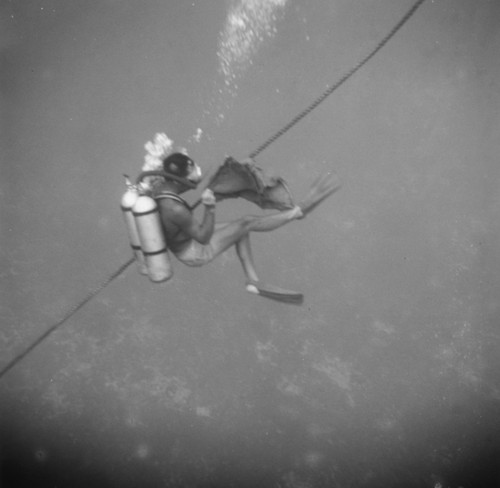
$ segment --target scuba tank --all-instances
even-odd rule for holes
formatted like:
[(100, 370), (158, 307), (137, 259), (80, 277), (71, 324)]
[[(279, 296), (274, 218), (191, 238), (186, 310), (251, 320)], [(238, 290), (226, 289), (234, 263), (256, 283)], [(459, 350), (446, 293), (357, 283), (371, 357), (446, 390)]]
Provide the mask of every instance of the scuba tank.
[[(192, 189), (196, 188), (196, 184), (186, 179), (159, 170), (155, 171), (142, 171), (136, 179), (136, 185), (132, 184), (125, 174), (127, 189), (122, 198), (121, 203), (132, 249), (138, 263), (141, 274), (146, 274), (154, 282), (162, 282), (169, 279), (174, 275), (163, 230), (158, 206), (154, 198), (150, 196), (140, 189), (142, 180), (147, 177), (156, 176), (166, 177), (180, 182)], [(180, 202), (188, 206), (181, 198), (177, 197)]]
[(160, 212), (156, 203), (152, 198), (146, 195), (140, 195), (137, 199), (132, 209), (135, 223), (141, 244), (142, 252), (146, 261), (149, 279), (157, 283), (162, 281), (166, 281), (172, 277), (173, 272), (160, 218)]
[(173, 273), (160, 219), (158, 207), (155, 201), (150, 197), (141, 193), (138, 185), (133, 185), (125, 174), (125, 182), (128, 190), (122, 195), (121, 206), (127, 229), (130, 243), (139, 267), (139, 272), (144, 275), (148, 275), (150, 280), (157, 283), (168, 280)]
[(142, 275), (147, 275), (148, 273), (145, 260), (144, 255), (141, 249), (141, 243), (134, 217), (132, 211), (133, 207), (139, 196), (138, 189), (130, 181), (127, 175), (124, 175), (126, 182), (127, 190), (123, 195), (121, 201), (121, 207), (126, 225), (130, 243), (132, 249), (138, 265), (139, 271)]

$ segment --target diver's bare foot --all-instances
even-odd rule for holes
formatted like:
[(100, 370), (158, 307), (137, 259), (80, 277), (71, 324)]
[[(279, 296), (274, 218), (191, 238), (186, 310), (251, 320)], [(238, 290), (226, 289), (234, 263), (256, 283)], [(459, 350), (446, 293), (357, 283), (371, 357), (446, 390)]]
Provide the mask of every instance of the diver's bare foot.
[(308, 194), (303, 201), (298, 204), (298, 205), (302, 211), (302, 216), (297, 218), (303, 218), (315, 208), (323, 201), (337, 191), (340, 187), (340, 181), (335, 173), (331, 172), (321, 176), (314, 182)]

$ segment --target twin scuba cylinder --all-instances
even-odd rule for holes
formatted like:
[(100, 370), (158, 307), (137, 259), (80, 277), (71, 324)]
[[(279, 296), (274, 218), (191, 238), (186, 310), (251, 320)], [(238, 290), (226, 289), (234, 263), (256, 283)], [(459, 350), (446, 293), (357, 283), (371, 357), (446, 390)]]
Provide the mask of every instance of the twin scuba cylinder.
[(137, 186), (133, 185), (125, 174), (127, 189), (121, 200), (121, 206), (124, 216), (130, 242), (133, 251), (141, 274), (148, 275), (152, 282), (164, 282), (172, 277), (173, 271), (162, 227), (158, 206), (155, 200), (149, 196), (140, 192)]

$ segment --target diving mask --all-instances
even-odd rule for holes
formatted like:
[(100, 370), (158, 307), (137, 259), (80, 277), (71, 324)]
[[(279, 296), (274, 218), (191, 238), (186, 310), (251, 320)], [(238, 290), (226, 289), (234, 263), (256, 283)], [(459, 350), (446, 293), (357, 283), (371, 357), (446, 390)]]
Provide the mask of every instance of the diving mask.
[(197, 184), (202, 180), (202, 173), (201, 169), (194, 161), (190, 160), (188, 164), (190, 169), (189, 173), (187, 174), (186, 179), (191, 182)]

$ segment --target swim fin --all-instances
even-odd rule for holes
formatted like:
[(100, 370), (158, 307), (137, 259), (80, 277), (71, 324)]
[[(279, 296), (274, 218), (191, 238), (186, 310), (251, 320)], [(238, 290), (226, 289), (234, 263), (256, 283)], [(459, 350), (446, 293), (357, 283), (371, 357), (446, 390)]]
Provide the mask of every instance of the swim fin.
[(247, 285), (247, 291), (270, 299), (286, 303), (296, 304), (298, 305), (303, 303), (304, 297), (302, 293), (290, 290), (287, 290), (273, 285), (263, 284), (259, 282), (250, 281)]

